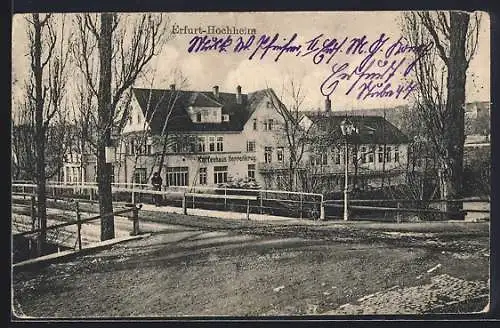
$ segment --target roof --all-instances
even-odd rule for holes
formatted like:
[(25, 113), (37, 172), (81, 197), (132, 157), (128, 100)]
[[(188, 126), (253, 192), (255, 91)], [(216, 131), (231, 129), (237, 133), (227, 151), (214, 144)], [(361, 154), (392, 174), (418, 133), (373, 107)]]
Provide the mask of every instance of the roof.
[(304, 115), (308, 117), (314, 124), (319, 129), (327, 132), (335, 137), (336, 133), (340, 139), (341, 134), (340, 125), (343, 120), (347, 117), (358, 130), (357, 141), (362, 144), (404, 144), (409, 142), (408, 137), (392, 124), (381, 116), (372, 115), (368, 116), (360, 115), (339, 115), (334, 112), (305, 112)]
[[(246, 94), (242, 94), (242, 100), (240, 105), (236, 101), (236, 93), (231, 93), (219, 92), (217, 99), (211, 91), (196, 91), (161, 89), (149, 89), (133, 88), (133, 92), (142, 111), (151, 128), (152, 134), (161, 134), (164, 128), (165, 123), (167, 124), (165, 128), (171, 131), (185, 132), (186, 131), (221, 131), (236, 132), (241, 131), (260, 101), (269, 91), (269, 89), (261, 90)], [(228, 114), (230, 118), (229, 122), (207, 123), (196, 123), (192, 122), (187, 111), (189, 106), (206, 107), (222, 107), (222, 114)], [(173, 108), (168, 120), (166, 120), (171, 107)]]

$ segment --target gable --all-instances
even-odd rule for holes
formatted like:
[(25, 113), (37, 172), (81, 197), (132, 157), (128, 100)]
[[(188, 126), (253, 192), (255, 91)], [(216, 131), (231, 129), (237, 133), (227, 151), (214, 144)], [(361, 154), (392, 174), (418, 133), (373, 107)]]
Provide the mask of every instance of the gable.
[(150, 129), (148, 122), (145, 122), (145, 117), (141, 108), (135, 97), (132, 97), (130, 105), (130, 109), (129, 116), (122, 132), (123, 134), (135, 132), (149, 131)]

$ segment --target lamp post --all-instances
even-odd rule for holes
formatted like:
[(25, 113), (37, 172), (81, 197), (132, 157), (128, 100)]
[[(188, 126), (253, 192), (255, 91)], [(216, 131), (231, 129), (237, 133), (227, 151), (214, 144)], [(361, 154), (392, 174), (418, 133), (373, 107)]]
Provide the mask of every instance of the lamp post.
[(340, 127), (342, 134), (345, 138), (345, 154), (344, 158), (345, 172), (344, 197), (344, 220), (347, 221), (348, 219), (348, 137), (352, 134), (355, 129), (353, 124), (346, 118), (341, 122)]

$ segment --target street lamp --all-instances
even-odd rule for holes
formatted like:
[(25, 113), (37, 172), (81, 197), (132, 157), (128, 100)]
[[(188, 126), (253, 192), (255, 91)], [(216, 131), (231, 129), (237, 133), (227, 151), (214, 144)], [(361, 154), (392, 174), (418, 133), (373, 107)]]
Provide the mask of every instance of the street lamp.
[(348, 219), (348, 138), (355, 130), (355, 128), (351, 121), (346, 118), (340, 123), (340, 127), (342, 134), (345, 138), (345, 154), (344, 158), (345, 168), (345, 174), (344, 195), (344, 220), (347, 221)]

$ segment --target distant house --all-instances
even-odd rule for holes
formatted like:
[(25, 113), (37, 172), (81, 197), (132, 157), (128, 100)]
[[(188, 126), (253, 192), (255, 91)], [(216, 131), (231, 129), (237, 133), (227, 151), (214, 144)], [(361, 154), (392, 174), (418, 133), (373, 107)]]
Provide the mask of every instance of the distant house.
[[(390, 185), (404, 183), (407, 164), (408, 145), (409, 140), (400, 130), (381, 116), (347, 115), (343, 113), (324, 111), (316, 112), (305, 112), (300, 124), (309, 127), (309, 134), (312, 141), (309, 150), (305, 156), (305, 167), (307, 171), (319, 178), (320, 183), (317, 189), (323, 191), (337, 191), (343, 188), (345, 176), (345, 138), (342, 134), (340, 127), (343, 120), (347, 119), (355, 126), (355, 133), (346, 140), (349, 147), (348, 164), (348, 177), (349, 183), (352, 187), (363, 189), (371, 187), (379, 187), (383, 184)], [(326, 138), (326, 143), (320, 140)]]
[[(12, 126), (11, 135), (11, 146), (12, 158), (11, 162), (12, 176), (14, 180), (25, 180), (36, 181), (36, 158), (35, 135), (35, 127), (31, 124), (18, 124)], [(72, 135), (71, 126), (67, 124), (63, 126), (50, 126), (46, 129), (45, 154), (45, 173), (47, 181), (62, 181), (65, 174), (64, 166), (67, 166), (67, 158), (72, 140)]]
[(475, 102), (467, 103), (465, 107), (465, 114), (466, 118), (475, 119), (482, 117), (488, 116), (489, 118), (490, 114), (490, 102), (487, 102), (483, 101), (481, 102)]

